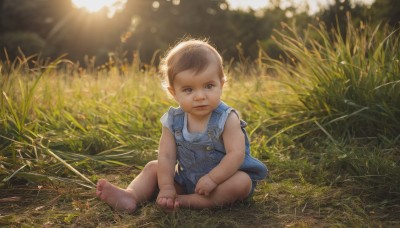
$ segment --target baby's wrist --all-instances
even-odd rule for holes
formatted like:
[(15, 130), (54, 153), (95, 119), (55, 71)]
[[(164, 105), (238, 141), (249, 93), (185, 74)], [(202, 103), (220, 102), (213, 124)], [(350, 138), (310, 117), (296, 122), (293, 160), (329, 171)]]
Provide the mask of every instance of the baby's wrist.
[(159, 186), (159, 189), (162, 190), (171, 190), (171, 189), (175, 190), (175, 186), (171, 184), (167, 184)]
[(220, 185), (219, 184), (212, 175), (211, 173), (206, 174), (208, 175), (209, 179), (215, 183), (216, 185)]

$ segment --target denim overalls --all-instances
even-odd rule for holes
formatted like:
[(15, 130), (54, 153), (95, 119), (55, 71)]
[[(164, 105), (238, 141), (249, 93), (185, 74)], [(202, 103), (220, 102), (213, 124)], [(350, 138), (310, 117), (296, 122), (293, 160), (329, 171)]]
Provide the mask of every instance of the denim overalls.
[[(218, 165), (225, 154), (225, 150), (221, 135), (227, 118), (230, 112), (235, 110), (221, 102), (219, 106), (213, 111), (209, 120), (206, 131), (202, 133), (192, 134), (187, 131), (187, 119), (184, 112), (181, 108), (170, 108), (168, 112), (161, 118), (161, 122), (172, 132), (175, 138), (177, 150), (177, 165), (175, 175), (175, 181), (185, 188), (188, 194), (193, 193), (196, 185), (199, 179), (211, 171), (214, 167)], [(247, 173), (253, 181), (253, 186), (252, 190), (254, 190), (256, 181), (264, 179), (268, 173), (267, 167), (261, 162), (250, 155), (250, 146), (248, 137), (244, 128), (247, 124), (240, 119), (242, 130), (245, 136), (245, 156), (244, 161), (239, 169)]]

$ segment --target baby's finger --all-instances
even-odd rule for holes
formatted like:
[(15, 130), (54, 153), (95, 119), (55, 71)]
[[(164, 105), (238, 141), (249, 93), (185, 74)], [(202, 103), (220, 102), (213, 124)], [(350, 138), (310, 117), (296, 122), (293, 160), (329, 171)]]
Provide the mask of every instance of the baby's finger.
[(170, 198), (168, 198), (166, 203), (166, 207), (170, 209), (173, 209), (174, 207), (174, 200)]
[(164, 207), (165, 203), (165, 200), (167, 199), (163, 198), (158, 198), (157, 200), (157, 204), (162, 207)]
[(170, 199), (168, 198), (162, 198), (159, 205), (164, 208), (168, 208), (170, 204)]
[(162, 200), (160, 204), (159, 205), (164, 208), (169, 208), (168, 204), (169, 206), (169, 200), (171, 199), (167, 198), (162, 198)]
[(175, 199), (174, 205), (174, 209), (178, 209), (180, 206), (179, 202), (176, 200)]

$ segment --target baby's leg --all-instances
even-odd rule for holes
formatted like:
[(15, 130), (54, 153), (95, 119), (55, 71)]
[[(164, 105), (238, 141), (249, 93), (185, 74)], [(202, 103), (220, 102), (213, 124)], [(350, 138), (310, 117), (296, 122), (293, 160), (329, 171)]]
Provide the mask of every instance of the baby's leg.
[(246, 198), (249, 194), (251, 190), (252, 186), (252, 182), (250, 178), (246, 173), (241, 171), (237, 171), (233, 176), (224, 182), (217, 186), (217, 187), (209, 196), (205, 196), (197, 194), (179, 195), (177, 199), (180, 207), (186, 207), (196, 209), (210, 208), (218, 206), (228, 205), (238, 201)]
[(153, 194), (156, 188), (157, 184), (157, 161), (150, 161), (144, 168), (141, 172), (129, 185), (126, 189), (122, 189), (110, 183), (106, 180), (102, 179), (98, 181), (96, 194), (100, 199), (108, 204), (115, 209), (124, 211), (129, 212), (133, 212), (136, 208), (137, 204), (149, 200)]

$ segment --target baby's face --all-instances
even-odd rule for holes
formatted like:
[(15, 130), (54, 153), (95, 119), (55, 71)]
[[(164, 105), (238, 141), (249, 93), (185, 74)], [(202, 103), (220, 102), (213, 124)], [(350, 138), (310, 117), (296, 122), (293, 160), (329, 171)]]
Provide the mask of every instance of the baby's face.
[(221, 100), (222, 90), (224, 82), (218, 75), (218, 67), (214, 64), (209, 64), (205, 70), (196, 74), (193, 70), (188, 70), (178, 73), (175, 77), (172, 87), (169, 87), (169, 90), (184, 111), (191, 115), (199, 117), (204, 116), (208, 116), (219, 104)]

